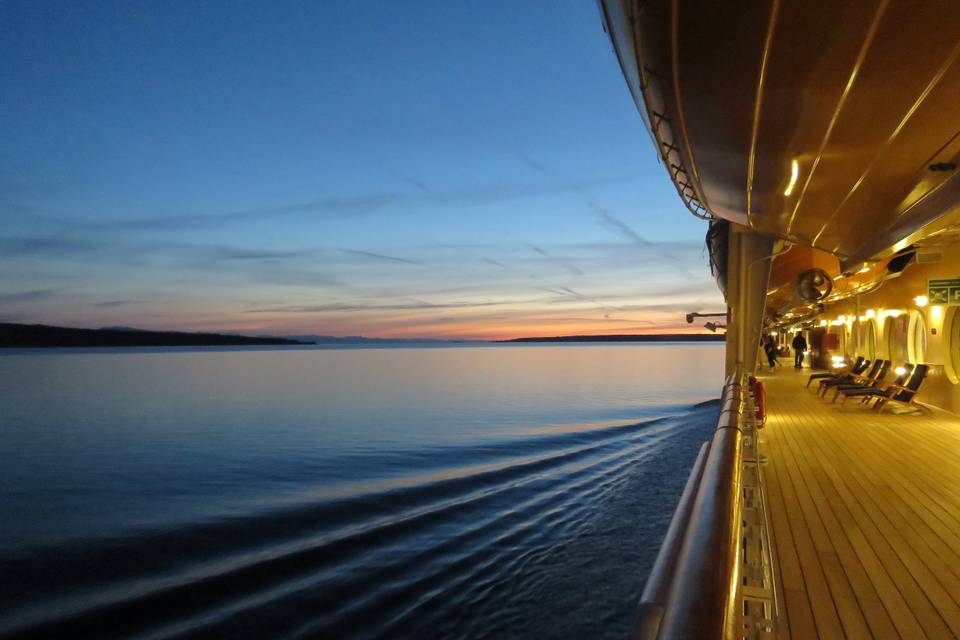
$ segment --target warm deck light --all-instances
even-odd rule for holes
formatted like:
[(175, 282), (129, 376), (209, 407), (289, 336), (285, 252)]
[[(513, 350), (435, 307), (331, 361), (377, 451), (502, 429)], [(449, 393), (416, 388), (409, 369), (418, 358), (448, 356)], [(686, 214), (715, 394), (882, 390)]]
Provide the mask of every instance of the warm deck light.
[(778, 332), (776, 331), (772, 331), (768, 334), (772, 337), (776, 337), (778, 336)]
[(859, 274), (865, 273), (870, 271), (870, 267), (866, 266), (865, 266), (856, 272)]
[(935, 321), (941, 320), (943, 315), (943, 306), (935, 305), (930, 308), (931, 319)]
[(865, 314), (865, 315), (867, 319), (871, 319), (875, 317), (877, 312), (873, 309), (868, 309)]
[(895, 367), (895, 372), (898, 376), (902, 376), (906, 373), (906, 369), (903, 367)]
[(787, 186), (784, 192), (784, 196), (787, 197), (791, 196), (797, 181), (799, 173), (799, 167), (798, 163), (795, 159), (791, 161), (791, 176)]
[(824, 319), (820, 321), (820, 326), (824, 327), (828, 325), (828, 321)]
[(846, 322), (846, 316), (844, 315), (840, 315), (837, 320), (838, 320), (839, 323), (842, 324)]
[(842, 362), (844, 359), (844, 357), (839, 355), (835, 355), (830, 357), (833, 362)]
[(929, 298), (925, 295), (919, 295), (914, 297), (914, 301), (917, 306), (922, 308), (926, 306), (929, 302)]

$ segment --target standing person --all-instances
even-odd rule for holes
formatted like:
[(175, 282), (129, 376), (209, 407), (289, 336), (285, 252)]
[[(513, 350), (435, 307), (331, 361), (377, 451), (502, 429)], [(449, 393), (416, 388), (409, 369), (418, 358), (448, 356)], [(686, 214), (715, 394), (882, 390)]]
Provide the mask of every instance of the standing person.
[(795, 362), (795, 368), (802, 368), (804, 353), (807, 349), (808, 345), (802, 333), (797, 333), (793, 339), (791, 345), (794, 350)]

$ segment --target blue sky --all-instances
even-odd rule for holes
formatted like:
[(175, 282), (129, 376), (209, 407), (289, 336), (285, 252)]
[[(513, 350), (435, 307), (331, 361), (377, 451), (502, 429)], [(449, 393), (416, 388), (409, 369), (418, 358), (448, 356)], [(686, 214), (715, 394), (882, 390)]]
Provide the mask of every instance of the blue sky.
[(130, 325), (148, 328), (397, 336), (505, 337), (530, 334), (644, 332), (681, 328), (683, 311), (721, 308), (702, 247), (703, 227), (681, 205), (642, 125), (591, 0), (545, 2), (124, 2), (5, 2), (0, 5), (0, 137), (0, 320), (85, 326)]

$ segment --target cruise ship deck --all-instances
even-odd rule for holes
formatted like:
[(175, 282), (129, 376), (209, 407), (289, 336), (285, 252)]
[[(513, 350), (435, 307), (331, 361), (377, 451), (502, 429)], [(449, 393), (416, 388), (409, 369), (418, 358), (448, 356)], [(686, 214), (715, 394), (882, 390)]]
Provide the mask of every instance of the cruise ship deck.
[(939, 411), (934, 418), (915, 414), (876, 413), (853, 399), (843, 406), (818, 398), (814, 388), (804, 389), (810, 370), (794, 371), (787, 362), (785, 368), (759, 376), (766, 386), (768, 418), (759, 442), (768, 462), (763, 466), (769, 525), (772, 530), (778, 613), (778, 637), (798, 640), (841, 638), (960, 638), (960, 418)]

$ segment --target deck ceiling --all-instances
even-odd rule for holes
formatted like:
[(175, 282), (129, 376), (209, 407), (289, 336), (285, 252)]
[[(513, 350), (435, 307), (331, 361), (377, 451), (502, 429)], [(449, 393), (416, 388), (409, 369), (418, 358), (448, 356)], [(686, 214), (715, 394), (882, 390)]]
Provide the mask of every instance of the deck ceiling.
[(873, 257), (960, 205), (960, 178), (956, 169), (930, 170), (930, 165), (957, 163), (960, 147), (960, 3), (955, 0), (854, 2), (806, 0), (754, 2), (603, 0), (604, 15), (625, 74), (649, 121), (679, 190), (692, 196), (716, 216), (747, 224), (758, 231), (837, 254), (847, 262)]

